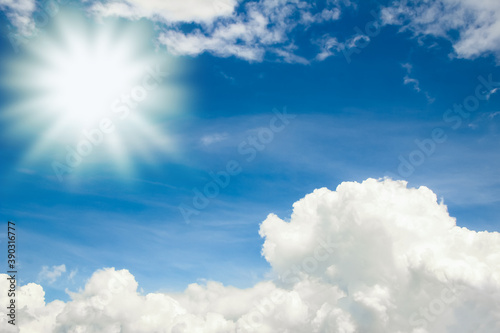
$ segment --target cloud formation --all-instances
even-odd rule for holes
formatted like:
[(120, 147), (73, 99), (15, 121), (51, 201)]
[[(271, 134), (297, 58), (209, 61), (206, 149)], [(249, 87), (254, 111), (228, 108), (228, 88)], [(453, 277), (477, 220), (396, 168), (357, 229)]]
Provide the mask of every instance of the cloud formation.
[(410, 30), (417, 36), (432, 36), (445, 38), (451, 41), (456, 56), (460, 58), (472, 59), (485, 54), (494, 54), (499, 61), (500, 59), (500, 5), (500, 1), (490, 0), (446, 0), (426, 1), (404, 0), (395, 2), (390, 6), (382, 10), (381, 17), (386, 24), (402, 25), (402, 30)]
[[(264, 332), (372, 332), (376, 333), (399, 332), (500, 332), (500, 234), (495, 232), (477, 232), (456, 226), (454, 218), (450, 217), (444, 204), (438, 202), (436, 195), (427, 187), (411, 188), (403, 181), (368, 179), (362, 183), (344, 182), (334, 192), (325, 188), (316, 190), (294, 204), (290, 221), (285, 221), (271, 213), (261, 225), (260, 234), (265, 240), (261, 252), (272, 267), (273, 281), (263, 281), (248, 289), (240, 289), (212, 281), (204, 285), (192, 284), (182, 293), (169, 294), (161, 293), (140, 294), (134, 277), (126, 270), (104, 269), (94, 273), (83, 290), (70, 294), (72, 300), (66, 303), (57, 300), (45, 305), (43, 287), (32, 283), (21, 287), (19, 298), (24, 306), (19, 313), (21, 332), (190, 332)], [(7, 280), (3, 274), (0, 278), (0, 289), (5, 290)], [(6, 299), (2, 293), (0, 312), (4, 312)], [(5, 314), (0, 316), (0, 327), (6, 327)]]
[(314, 6), (307, 2), (298, 0), (288, 1), (261, 0), (244, 3), (244, 10), (231, 16), (224, 20), (220, 20), (207, 27), (200, 27), (189, 33), (176, 29), (164, 30), (159, 37), (159, 41), (166, 46), (168, 50), (174, 54), (195, 55), (206, 52), (222, 57), (234, 56), (251, 61), (262, 61), (266, 52), (286, 62), (307, 63), (306, 59), (295, 54), (296, 47), (291, 35), (294, 30), (300, 27), (304, 29), (311, 25), (336, 20), (340, 17), (340, 10), (336, 5), (318, 12), (314, 12)]
[(0, 10), (4, 11), (9, 19), (16, 28), (24, 35), (30, 35), (35, 27), (35, 23), (32, 16), (36, 8), (35, 0), (0, 0)]
[(206, 146), (212, 145), (212, 144), (220, 142), (227, 140), (229, 136), (228, 133), (224, 133), (226, 132), (222, 133), (216, 133), (205, 135), (200, 139), (201, 143)]
[[(239, 3), (235, 0), (212, 0), (168, 1), (164, 2), (150, 0), (146, 1), (130, 0), (128, 1), (107, 1), (94, 3), (90, 9), (98, 17), (117, 16), (133, 19), (147, 18), (164, 24), (158, 37), (158, 41), (167, 47), (170, 53), (177, 55), (187, 55), (194, 56), (206, 52), (221, 57), (235, 56), (248, 61), (262, 61), (266, 55), (278, 60), (291, 63), (308, 63), (308, 60), (296, 53), (297, 48), (292, 34), (297, 30), (306, 30), (311, 26), (338, 20), (341, 15), (341, 6), (351, 6), (350, 2), (328, 1), (325, 8), (318, 9), (316, 4), (299, 0), (262, 0)], [(181, 28), (181, 23), (195, 23), (194, 28), (188, 31)]]
[(56, 266), (52, 266), (52, 270), (51, 268), (50, 270), (48, 266), (43, 266), (41, 271), (38, 276), (39, 280), (43, 281), (44, 280), (48, 281), (50, 283), (54, 283), (62, 274), (66, 272), (66, 267), (63, 263), (62, 265)]
[[(301, 56), (295, 38), (297, 32), (303, 32), (314, 26), (322, 30), (322, 36), (311, 41), (320, 49), (313, 59), (321, 61), (343, 50), (348, 50), (358, 41), (367, 39), (366, 35), (355, 34), (341, 42), (336, 39), (337, 32), (325, 24), (341, 19), (345, 7), (357, 8), (357, 2), (334, 0), (327, 0), (325, 7), (314, 2), (298, 0), (259, 0), (242, 2), (237, 0), (195, 0), (173, 1), (145, 0), (100, 0), (95, 1), (82, 1), (84, 8), (98, 18), (114, 16), (135, 20), (144, 18), (155, 22), (158, 30), (158, 42), (164, 45), (171, 54), (195, 56), (207, 52), (219, 57), (233, 56), (250, 61), (261, 61), (265, 58), (292, 63), (309, 63), (310, 59)], [(455, 57), (470, 59), (492, 53), (500, 61), (500, 2), (493, 0), (437, 0), (431, 1), (399, 0), (373, 13), (377, 22), (401, 26), (401, 31), (410, 31), (417, 37), (430, 36), (446, 38), (452, 43)], [(22, 35), (31, 35), (35, 29), (36, 4), (34, 0), (0, 0), (0, 8)], [(48, 3), (66, 3), (57, 0)]]
[[(422, 92), (420, 86), (420, 81), (412, 76), (412, 72), (413, 66), (409, 63), (405, 63), (401, 65), (405, 70), (406, 68), (406, 74), (403, 79), (403, 83), (406, 85), (410, 85), (416, 92)], [(434, 102), (435, 99), (431, 97), (427, 91), (423, 91), (426, 97), (429, 102), (430, 103)]]
[(173, 1), (143, 0), (128, 0), (126, 1), (109, 1), (97, 2), (90, 8), (93, 12), (101, 16), (119, 16), (134, 19), (143, 18), (147, 18), (155, 20), (161, 20), (167, 23), (186, 22), (206, 23), (210, 24), (217, 18), (229, 16), (233, 13), (238, 0), (195, 0)]

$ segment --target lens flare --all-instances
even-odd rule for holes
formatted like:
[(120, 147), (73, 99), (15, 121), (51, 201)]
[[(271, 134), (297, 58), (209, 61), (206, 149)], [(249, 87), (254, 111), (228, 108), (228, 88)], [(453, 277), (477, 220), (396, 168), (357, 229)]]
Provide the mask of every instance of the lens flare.
[(179, 88), (170, 83), (167, 71), (176, 65), (165, 55), (160, 56), (151, 43), (153, 39), (151, 28), (143, 23), (118, 20), (107, 20), (97, 23), (74, 13), (66, 13), (58, 15), (49, 27), (26, 45), (22, 54), (9, 62), (8, 66), (10, 73), (3, 81), (4, 85), (22, 96), (3, 114), (13, 123), (11, 127), (13, 136), (27, 136), (36, 141), (26, 154), (23, 163), (51, 159), (50, 165), (60, 180), (61, 175), (75, 173), (93, 165), (112, 162), (122, 169), (130, 171), (132, 155), (140, 154), (147, 155), (153, 150), (169, 151), (173, 149), (171, 141), (165, 133), (165, 129), (158, 125), (158, 120), (178, 109), (180, 93)]

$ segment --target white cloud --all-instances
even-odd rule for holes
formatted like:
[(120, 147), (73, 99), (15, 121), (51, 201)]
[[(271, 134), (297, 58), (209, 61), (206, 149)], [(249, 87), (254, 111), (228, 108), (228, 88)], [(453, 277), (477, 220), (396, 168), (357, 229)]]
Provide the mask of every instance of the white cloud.
[[(426, 187), (408, 188), (403, 181), (369, 179), (362, 183), (344, 182), (334, 192), (325, 188), (316, 190), (293, 205), (293, 212), (288, 222), (272, 214), (261, 224), (260, 233), (265, 239), (262, 252), (272, 267), (275, 280), (261, 282), (249, 289), (239, 289), (211, 281), (204, 285), (192, 284), (182, 293), (169, 294), (161, 293), (140, 294), (134, 277), (126, 270), (105, 269), (95, 272), (82, 291), (71, 294), (72, 300), (66, 303), (56, 301), (45, 305), (43, 289), (34, 283), (21, 287), (19, 298), (26, 306), (19, 315), (21, 332), (187, 332), (219, 333), (270, 332), (306, 333), (333, 332), (362, 332), (385, 333), (389, 332), (434, 333), (457, 332), (500, 332), (500, 234), (495, 232), (477, 232), (455, 226), (455, 218), (450, 217), (444, 204), (438, 203), (436, 195)], [(8, 281), (3, 274), (0, 278), (0, 290), (6, 290)], [(5, 325), (5, 305), (0, 307), (0, 325)], [(0, 294), (1, 304), (6, 304), (6, 295)]]
[[(98, 17), (118, 16), (133, 19), (145, 18), (158, 23), (157, 27), (159, 32), (158, 41), (165, 46), (172, 54), (194, 56), (206, 52), (221, 57), (233, 56), (250, 61), (262, 61), (268, 55), (282, 61), (294, 63), (309, 63), (304, 57), (298, 55), (293, 41), (295, 32), (340, 19), (343, 9), (350, 6), (356, 9), (356, 3), (349, 1), (327, 1), (327, 7), (319, 9), (313, 2), (298, 0), (259, 0), (246, 2), (235, 0), (194, 0), (172, 1), (150, 0), (103, 0), (99, 1), (83, 1), (91, 13)], [(403, 0), (394, 2), (389, 6), (382, 9), (381, 18), (385, 24), (402, 25), (401, 30), (409, 30), (418, 36), (434, 36), (447, 38), (452, 42), (455, 56), (470, 59), (491, 53), (500, 60), (500, 2), (496, 0), (442, 0), (428, 1)], [(24, 34), (31, 34), (36, 30), (33, 15), (36, 9), (35, 0), (0, 0), (0, 9), (4, 11), (14, 25)], [(358, 34), (350, 37), (342, 48), (347, 50), (359, 42), (365, 42), (369, 38)], [(315, 60), (325, 59), (335, 53), (328, 48), (332, 44), (326, 43), (321, 49)], [(181, 29), (181, 23), (194, 23), (191, 31)]]
[(421, 90), (419, 84), (420, 86), (420, 82), (417, 79), (410, 77), (413, 67), (412, 65), (408, 63), (403, 63), (405, 64), (401, 64), (401, 67), (405, 68), (407, 73), (404, 77), (403, 82), (406, 85), (411, 85), (415, 91), (420, 92)]
[(228, 133), (213, 133), (215, 134), (206, 135), (201, 138), (201, 140), (200, 140), (203, 145), (208, 146), (212, 144), (224, 141), (228, 139), (229, 137)]
[(68, 280), (73, 281), (74, 278), (78, 272), (78, 269), (73, 269), (75, 270), (71, 270), (68, 276)]
[(245, 5), (245, 12), (234, 16), (227, 20), (216, 22), (213, 28), (200, 29), (188, 34), (175, 30), (168, 30), (161, 34), (159, 39), (173, 54), (182, 54), (195, 55), (206, 51), (222, 57), (235, 56), (246, 60), (261, 61), (267, 51), (271, 48), (283, 50), (292, 43), (288, 38), (288, 34), (296, 27), (297, 23), (292, 17), (300, 6), (308, 6), (304, 3), (297, 1), (276, 1), (262, 0), (258, 2), (250, 2)]
[[(416, 92), (421, 92), (420, 83), (420, 81), (410, 75), (413, 69), (412, 65), (408, 63), (405, 63), (401, 65), (401, 66), (406, 69), (406, 74), (403, 79), (403, 83), (406, 85), (410, 85)], [(435, 97), (433, 99), (427, 91), (423, 91), (429, 103), (433, 103), (435, 101)]]
[[(492, 53), (500, 60), (500, 2), (496, 0), (447, 0), (425, 1), (405, 0), (395, 2), (390, 6), (382, 10), (382, 19), (387, 24), (403, 25), (403, 30), (409, 29), (417, 35), (430, 35), (450, 39), (457, 57), (471, 59), (485, 54)], [(454, 35), (458, 31), (458, 37)]]
[(492, 95), (498, 92), (499, 90), (499, 88), (495, 88), (491, 89), (490, 91), (488, 91), (486, 95), (485, 94), (487, 101), (491, 96)]
[(407, 85), (409, 84), (412, 85), (413, 89), (418, 92), (420, 92), (419, 81), (416, 79), (412, 78), (408, 75), (405, 75), (405, 76), (403, 79), (404, 84)]
[(347, 49), (359, 47), (358, 46), (361, 44), (370, 42), (370, 40), (369, 36), (361, 34), (356, 34), (347, 40), (345, 46)]
[(143, 17), (153, 19), (159, 19), (169, 23), (184, 22), (210, 23), (217, 18), (221, 17), (230, 16), (234, 11), (237, 4), (237, 0), (194, 0), (172, 1), (150, 0), (128, 0), (126, 1), (117, 1), (97, 2), (91, 7), (91, 11), (101, 16), (120, 16), (135, 19)]
[(499, 115), (500, 115), (500, 111), (495, 111), (497, 112), (490, 113), (488, 116), (489, 119), (492, 119)]
[(48, 266), (43, 266), (41, 271), (38, 276), (38, 279), (42, 281), (47, 281), (50, 283), (54, 283), (62, 274), (62, 273), (66, 272), (66, 267), (63, 263), (62, 265), (56, 266), (52, 266), (52, 270), (51, 268), (50, 270)]
[(350, 56), (351, 52), (350, 50), (354, 49), (356, 51), (352, 51), (357, 53), (370, 42), (370, 37), (366, 35), (357, 32), (350, 37), (344, 42), (339, 42), (336, 37), (331, 37), (328, 33), (315, 42), (320, 46), (320, 52), (316, 56), (316, 60), (321, 61), (340, 52), (342, 52), (348, 63), (352, 62), (351, 61)]
[(323, 38), (318, 41), (319, 46), (321, 51), (317, 54), (316, 59), (320, 61), (321, 61), (329, 57), (334, 55), (344, 48), (342, 43), (338, 42), (337, 38), (329, 36), (330, 35), (325, 35)]
[(33, 13), (36, 9), (36, 5), (35, 0), (0, 0), (0, 10), (5, 11), (7, 16), (14, 26), (19, 30), (21, 34), (26, 35), (31, 35), (35, 27), (35, 23), (32, 17)]
[(308, 11), (302, 11), (301, 14), (301, 22), (305, 24), (320, 23), (328, 21), (334, 21), (339, 19), (341, 13), (339, 9), (338, 8), (335, 8), (331, 9), (324, 9), (320, 12), (314, 14)]
[[(166, 23), (158, 39), (172, 54), (196, 56), (201, 53), (208, 52), (220, 57), (234, 56), (249, 61), (262, 61), (267, 53), (274, 56), (283, 61), (293, 63), (309, 63), (306, 59), (297, 55), (293, 40), (292, 32), (297, 28), (307, 29), (311, 24), (319, 24), (340, 19), (341, 12), (339, 3), (329, 1), (329, 6), (320, 11), (316, 10), (314, 5), (302, 0), (266, 0), (252, 1), (242, 4), (242, 10), (235, 12), (237, 2), (232, 0), (214, 1), (193, 0), (186, 2), (178, 1), (135, 1), (98, 3), (90, 9), (97, 15), (102, 16), (116, 15), (135, 19), (145, 17)], [(182, 31), (175, 23), (190, 22), (201, 23), (191, 32)], [(199, 7), (193, 3), (200, 3)]]
[(235, 79), (233, 76), (229, 75), (222, 71), (220, 71), (220, 75), (233, 84), (234, 84), (236, 80)]

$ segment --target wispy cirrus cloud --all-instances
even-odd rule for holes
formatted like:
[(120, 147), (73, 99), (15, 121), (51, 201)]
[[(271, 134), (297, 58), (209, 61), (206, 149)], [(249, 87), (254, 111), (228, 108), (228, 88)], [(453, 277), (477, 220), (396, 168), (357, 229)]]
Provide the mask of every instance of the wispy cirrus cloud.
[(424, 93), (429, 103), (433, 103), (435, 99), (431, 97), (429, 93), (426, 91), (422, 91), (420, 85), (420, 81), (412, 76), (412, 74), (413, 66), (409, 63), (405, 63), (401, 65), (406, 71), (406, 74), (403, 79), (403, 83), (412, 87), (416, 92), (420, 93), (420, 92)]
[(216, 143), (227, 140), (229, 137), (228, 133), (224, 132), (225, 133), (215, 133), (203, 136), (200, 140), (203, 145), (208, 146), (213, 144)]

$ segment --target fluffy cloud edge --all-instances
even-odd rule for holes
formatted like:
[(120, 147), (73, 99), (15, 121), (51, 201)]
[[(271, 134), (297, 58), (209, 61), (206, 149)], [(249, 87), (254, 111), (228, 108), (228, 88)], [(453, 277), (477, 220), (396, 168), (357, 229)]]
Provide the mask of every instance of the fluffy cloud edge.
[[(134, 277), (128, 270), (103, 269), (94, 273), (81, 291), (70, 293), (71, 301), (45, 303), (43, 287), (30, 283), (19, 288), (19, 315), (21, 332), (232, 332), (440, 332), (491, 332), (500, 330), (500, 234), (496, 232), (477, 232), (456, 226), (455, 219), (449, 216), (446, 205), (438, 202), (436, 195), (426, 187), (408, 188), (405, 181), (369, 179), (361, 183), (344, 181), (334, 192), (325, 188), (315, 190), (294, 204), (290, 221), (285, 221), (271, 213), (261, 225), (260, 234), (265, 239), (261, 253), (272, 266), (273, 280), (261, 282), (250, 288), (240, 289), (209, 280), (205, 285), (190, 284), (184, 292), (140, 294)], [(6, 328), (6, 297), (2, 294), (0, 298), (1, 308), (0, 327)], [(0, 290), (6, 290), (8, 281), (5, 275), (0, 275)]]

